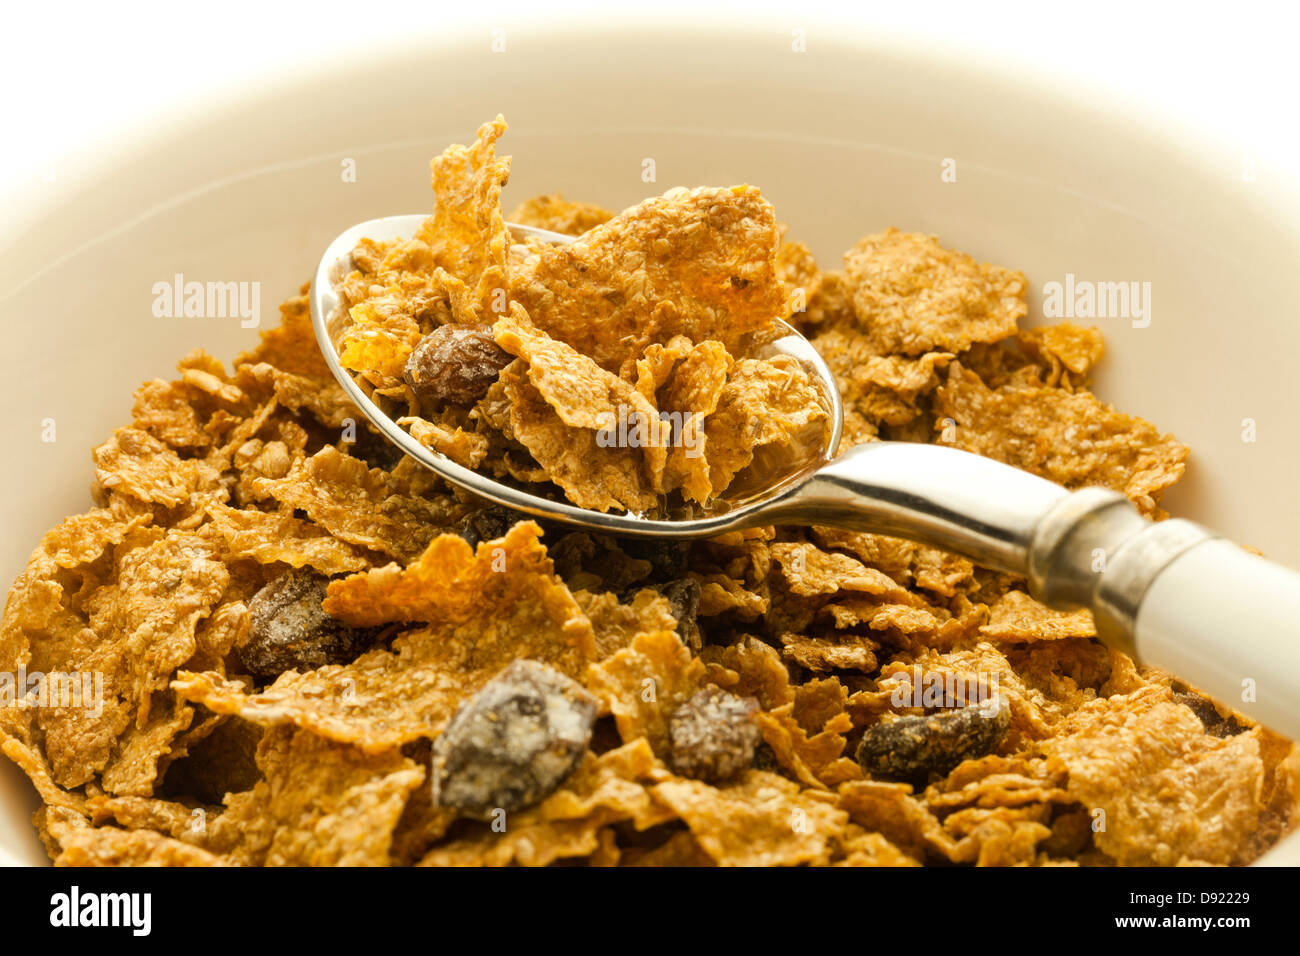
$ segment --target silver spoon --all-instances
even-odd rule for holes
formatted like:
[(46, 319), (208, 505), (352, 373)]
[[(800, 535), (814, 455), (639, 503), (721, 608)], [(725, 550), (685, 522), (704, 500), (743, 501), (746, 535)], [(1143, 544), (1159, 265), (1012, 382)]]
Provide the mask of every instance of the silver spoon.
[[(871, 442), (836, 457), (842, 429), (842, 404), (835, 377), (810, 343), (790, 327), (766, 348), (800, 361), (820, 390), (831, 424), (822, 446), (777, 473), (758, 477), (689, 516), (660, 519), (596, 512), (533, 494), (478, 474), (423, 446), (385, 414), (340, 364), (330, 326), (340, 305), (334, 285), (351, 267), (351, 252), (361, 239), (389, 240), (414, 234), (425, 218), (424, 214), (373, 219), (346, 230), (324, 252), (310, 289), (311, 316), (319, 347), (336, 380), (377, 429), (411, 457), (450, 482), (507, 508), (602, 533), (672, 539), (698, 538), (760, 525), (826, 525), (905, 538), (959, 554), (983, 566), (1025, 576), (1032, 597), (1058, 610), (1088, 607), (1106, 644), (1179, 675), (1198, 689), (1292, 737), (1300, 737), (1300, 575), (1250, 554), (1199, 525), (1179, 518), (1151, 523), (1123, 495), (1105, 488), (1072, 491), (1013, 467), (950, 447), (901, 442)], [(509, 223), (513, 235), (569, 244), (575, 237)]]

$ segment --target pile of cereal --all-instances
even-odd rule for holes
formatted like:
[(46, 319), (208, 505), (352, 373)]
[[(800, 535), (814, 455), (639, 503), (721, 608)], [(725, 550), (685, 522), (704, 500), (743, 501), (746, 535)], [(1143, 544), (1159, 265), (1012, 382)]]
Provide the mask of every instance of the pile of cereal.
[(765, 445), (823, 444), (829, 416), (806, 372), (789, 357), (759, 358), (757, 348), (791, 312), (790, 291), (778, 273), (781, 236), (772, 208), (753, 187), (675, 189), (616, 215), (543, 197), (520, 209), (512, 221), (585, 233), (574, 243), (512, 242), (499, 203), (511, 162), (495, 156), (494, 144), (506, 129), (500, 118), (482, 128), (473, 148), (453, 146), (432, 163), (436, 210), (411, 240), (363, 241), (352, 254), (356, 269), (340, 283), (339, 360), (415, 439), (462, 465), (522, 483), (558, 486), (579, 507), (647, 513), (676, 502), (705, 504), (726, 490)]
[[(131, 422), (94, 451), (96, 507), (51, 529), (10, 591), (0, 631), (0, 740), (43, 799), (34, 821), (54, 862), (72, 865), (551, 865), (1233, 864), (1251, 861), (1292, 826), (1300, 788), (1300, 753), (1286, 740), (1098, 642), (1089, 614), (1051, 612), (1027, 596), (1024, 581), (912, 542), (821, 527), (765, 527), (688, 544), (626, 540), (538, 525), (456, 491), (384, 442), (349, 404), (318, 353), (302, 296), (231, 370), (201, 351), (184, 358), (178, 379), (143, 384)], [(673, 491), (698, 501), (719, 493), (762, 444), (782, 440), (817, 414), (796, 371), (744, 356), (770, 320), (792, 314), (838, 374), (847, 412), (845, 447), (872, 440), (945, 441), (1064, 483), (1115, 487), (1157, 518), (1159, 496), (1184, 470), (1184, 446), (1098, 400), (1085, 387), (1103, 348), (1097, 331), (1063, 324), (1024, 332), (1025, 278), (894, 229), (865, 238), (846, 253), (843, 271), (822, 271), (751, 188), (678, 190), (617, 215), (552, 196), (523, 203), (509, 220), (589, 237), (575, 246), (510, 248), (497, 198), (507, 167), (491, 153), (499, 121), (433, 163), (439, 210), (412, 242), (358, 248), (343, 343), (346, 360), (424, 443), (472, 466), (527, 482), (551, 481), (580, 504), (632, 510)], [(590, 438), (596, 413), (618, 404), (701, 414), (705, 454), (687, 462), (661, 447), (603, 447)], [(93, 674), (94, 701), (61, 700), (52, 686)]]

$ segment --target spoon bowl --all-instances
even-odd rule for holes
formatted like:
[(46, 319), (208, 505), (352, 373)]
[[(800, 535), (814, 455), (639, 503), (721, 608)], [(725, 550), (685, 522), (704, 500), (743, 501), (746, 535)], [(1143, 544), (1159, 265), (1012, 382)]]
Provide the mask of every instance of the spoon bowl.
[[(446, 480), (495, 503), (537, 517), (546, 518), (600, 532), (647, 537), (699, 538), (770, 521), (765, 512), (775, 501), (802, 485), (836, 455), (842, 433), (843, 419), (841, 399), (834, 375), (808, 340), (784, 321), (776, 320), (778, 335), (763, 344), (756, 352), (756, 357), (787, 356), (799, 362), (817, 389), (829, 421), (816, 447), (802, 447), (794, 455), (772, 456), (740, 473), (726, 493), (704, 505), (680, 505), (665, 510), (665, 517), (648, 517), (637, 514), (596, 512), (522, 489), (480, 474), (421, 444), (384, 411), (339, 360), (337, 340), (348, 319), (335, 286), (353, 267), (351, 252), (363, 238), (385, 241), (414, 235), (426, 217), (418, 214), (386, 217), (360, 223), (343, 232), (327, 246), (314, 275), (309, 295), (312, 322), (318, 346), (336, 380), (372, 424), (405, 453)], [(569, 244), (577, 237), (508, 222), (513, 237)]]

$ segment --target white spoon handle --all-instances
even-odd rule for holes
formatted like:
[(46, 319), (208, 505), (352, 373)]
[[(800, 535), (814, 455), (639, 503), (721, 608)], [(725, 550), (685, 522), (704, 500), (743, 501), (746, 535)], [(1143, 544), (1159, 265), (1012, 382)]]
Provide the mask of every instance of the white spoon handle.
[(1197, 544), (1172, 561), (1151, 583), (1141, 603), (1136, 619), (1135, 642), (1137, 653), (1146, 663), (1169, 670), (1208, 695), (1293, 738), (1300, 737), (1300, 574), (1253, 555), (1221, 538)]

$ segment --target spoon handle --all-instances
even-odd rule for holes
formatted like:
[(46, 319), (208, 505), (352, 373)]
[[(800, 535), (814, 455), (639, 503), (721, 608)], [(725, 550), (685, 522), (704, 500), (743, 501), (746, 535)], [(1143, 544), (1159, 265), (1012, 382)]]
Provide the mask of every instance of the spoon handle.
[(958, 553), (984, 566), (1025, 575), (1031, 596), (1055, 609), (1089, 608), (1101, 639), (1147, 664), (1173, 672), (1196, 688), (1288, 736), (1300, 738), (1300, 574), (1255, 556), (1195, 523), (1181, 519), (1151, 522), (1120, 493), (1095, 487), (1072, 491), (997, 461), (942, 446), (892, 442), (862, 444), (827, 465), (777, 507), (780, 521), (823, 524), (906, 538)]
[(1256, 556), (1225, 539), (1204, 540), (1178, 557), (1153, 580), (1138, 609), (1134, 638), (1138, 653), (1146, 660), (1175, 673), (1200, 690), (1293, 739), (1300, 737), (1300, 574)]

